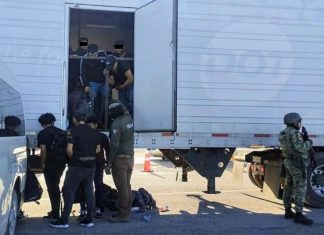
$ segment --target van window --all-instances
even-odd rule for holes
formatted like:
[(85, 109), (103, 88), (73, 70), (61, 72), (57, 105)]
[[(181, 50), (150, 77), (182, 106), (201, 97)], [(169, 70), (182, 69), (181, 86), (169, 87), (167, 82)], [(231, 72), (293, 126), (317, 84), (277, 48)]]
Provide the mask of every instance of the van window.
[(6, 137), (21, 136), (25, 135), (25, 125), (23, 107), (20, 93), (18, 92), (3, 79), (0, 76), (0, 137)]

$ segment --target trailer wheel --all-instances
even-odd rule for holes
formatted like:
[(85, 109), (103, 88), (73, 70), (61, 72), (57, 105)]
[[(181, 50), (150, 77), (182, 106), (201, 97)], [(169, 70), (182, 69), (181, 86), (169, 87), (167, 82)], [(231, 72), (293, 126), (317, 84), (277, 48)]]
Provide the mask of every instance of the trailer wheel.
[(256, 186), (261, 189), (263, 188), (262, 182), (261, 182), (259, 177), (258, 175), (254, 175), (253, 172), (252, 167), (253, 169), (253, 165), (250, 162), (247, 167), (248, 167), (248, 175), (251, 182)]
[(317, 166), (316, 167), (313, 171), (309, 168), (308, 170), (307, 179), (307, 193), (305, 199), (305, 203), (310, 206), (313, 207), (320, 208), (324, 208), (324, 152), (320, 152), (315, 154)]

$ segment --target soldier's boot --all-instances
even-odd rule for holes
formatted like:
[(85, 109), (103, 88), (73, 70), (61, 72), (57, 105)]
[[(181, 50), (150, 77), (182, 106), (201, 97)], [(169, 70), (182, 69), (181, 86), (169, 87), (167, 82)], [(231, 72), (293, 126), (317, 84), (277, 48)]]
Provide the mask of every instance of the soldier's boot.
[(287, 219), (292, 219), (296, 217), (296, 214), (292, 211), (290, 207), (286, 208), (285, 207), (285, 211), (284, 218)]
[(309, 219), (301, 213), (296, 213), (296, 216), (294, 222), (296, 223), (300, 223), (306, 225), (311, 225), (313, 224), (313, 220)]

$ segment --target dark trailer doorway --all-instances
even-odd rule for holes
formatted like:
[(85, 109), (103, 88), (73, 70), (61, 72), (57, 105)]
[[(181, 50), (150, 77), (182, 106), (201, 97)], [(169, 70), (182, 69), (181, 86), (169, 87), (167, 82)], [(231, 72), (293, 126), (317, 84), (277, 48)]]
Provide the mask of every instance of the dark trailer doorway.
[[(133, 74), (134, 72), (134, 65), (133, 61), (134, 49), (134, 12), (80, 9), (70, 8), (69, 43), (69, 65), (68, 88), (68, 119), (70, 128), (73, 124), (73, 113), (76, 106), (81, 105), (82, 100), (86, 98), (85, 105), (90, 103), (89, 107), (92, 108), (95, 114), (103, 124), (101, 129), (108, 130), (107, 113), (107, 102), (102, 94), (106, 92), (104, 88), (100, 89), (96, 93), (96, 98), (91, 102), (89, 89), (84, 89), (86, 85), (85, 80), (84, 67), (85, 61), (91, 61), (100, 65), (90, 72), (104, 78), (101, 63), (104, 64), (106, 55), (112, 54), (116, 56), (115, 43), (120, 40), (123, 44), (123, 55), (118, 55), (117, 59), (127, 63)], [(88, 48), (89, 45), (96, 45), (98, 48), (98, 58), (89, 57)], [(111, 97), (111, 91), (113, 87), (106, 84), (108, 92), (107, 97)], [(83, 95), (83, 99), (79, 99)]]

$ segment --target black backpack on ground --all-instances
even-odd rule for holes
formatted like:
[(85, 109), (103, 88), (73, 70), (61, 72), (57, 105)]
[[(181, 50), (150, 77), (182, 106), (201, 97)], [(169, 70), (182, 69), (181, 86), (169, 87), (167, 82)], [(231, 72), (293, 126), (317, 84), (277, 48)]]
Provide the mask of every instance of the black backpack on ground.
[(57, 129), (53, 131), (52, 130), (53, 139), (52, 143), (51, 143), (49, 151), (52, 156), (56, 158), (57, 163), (61, 163), (63, 164), (67, 163), (67, 156), (66, 152), (67, 140), (67, 131), (61, 130), (62, 129)]
[(109, 186), (105, 184), (104, 183), (103, 191), (103, 195), (102, 202), (104, 207), (112, 211), (116, 211), (118, 210), (116, 205), (117, 199), (117, 190), (112, 188)]
[(140, 208), (140, 212), (144, 212), (144, 211), (157, 208), (156, 203), (156, 202), (151, 194), (143, 188), (140, 188), (137, 192), (135, 191), (134, 201), (133, 202), (132, 206), (134, 207), (138, 207)]
[(29, 169), (27, 169), (26, 176), (26, 183), (24, 193), (24, 202), (33, 202), (33, 201), (39, 204), (38, 200), (42, 197), (43, 190), (37, 178), (33, 172)]

